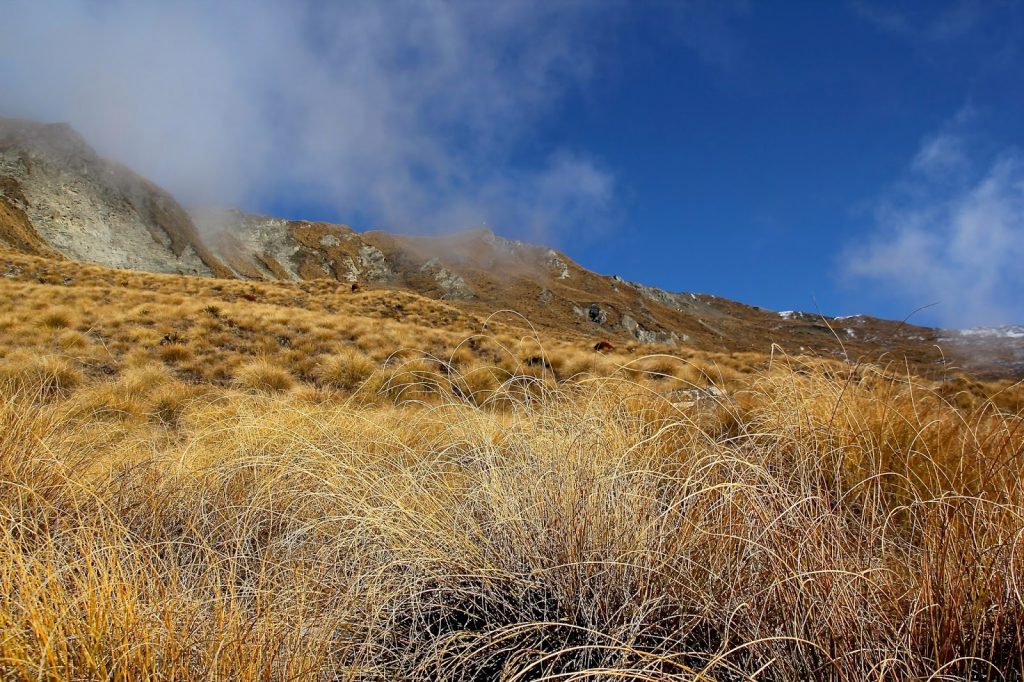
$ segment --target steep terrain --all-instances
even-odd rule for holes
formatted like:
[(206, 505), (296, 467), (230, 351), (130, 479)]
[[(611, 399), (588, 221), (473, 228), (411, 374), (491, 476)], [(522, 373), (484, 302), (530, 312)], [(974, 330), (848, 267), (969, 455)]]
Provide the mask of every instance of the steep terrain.
[(99, 157), (74, 130), (63, 124), (46, 125), (28, 121), (0, 118), (0, 240), (29, 253), (45, 254), (52, 249), (72, 259), (114, 267), (158, 272), (224, 276), (231, 274), (204, 245), (187, 213), (165, 191), (124, 167)]
[[(789, 351), (827, 354), (850, 358), (876, 357), (887, 349), (919, 366), (940, 369), (951, 363), (971, 362), (956, 353), (955, 339), (949, 337), (952, 356), (945, 360), (936, 345), (940, 331), (862, 316), (838, 319), (797, 312), (776, 313), (705, 294), (670, 292), (589, 271), (553, 249), (502, 238), (485, 229), (436, 237), (395, 235), (377, 231), (359, 233), (346, 226), (249, 215), (235, 210), (194, 210), (193, 217), (218, 254), (241, 277), (264, 279), (328, 279), (356, 286), (406, 289), (442, 300), (482, 316), (498, 310), (514, 310), (534, 325), (624, 345), (654, 344), (671, 347), (686, 346), (721, 352), (770, 352), (774, 343)], [(997, 362), (982, 370), (997, 375), (1003, 372)]]
[(705, 294), (673, 293), (589, 271), (554, 249), (502, 238), (485, 229), (442, 236), (401, 236), (378, 231), (358, 232), (347, 226), (252, 215), (228, 209), (200, 209), (187, 213), (166, 192), (122, 166), (102, 159), (70, 127), (0, 119), (0, 243), (27, 254), (67, 258), (118, 268), (271, 281), (326, 281), (347, 289), (402, 289), (443, 301), (483, 320), (496, 310), (520, 313), (524, 323), (552, 332), (629, 349), (644, 345), (669, 348), (685, 346), (708, 351), (771, 353), (776, 346), (790, 353), (820, 354), (851, 360), (886, 358), (925, 374), (940, 375), (960, 366), (982, 377), (1024, 376), (1024, 339), (1016, 336), (962, 334), (862, 316), (840, 318), (797, 312), (777, 313)]
[(448, 302), (389, 287), (353, 291), (331, 279), (261, 281), (144, 273), (0, 249), (0, 680), (155, 680), (309, 681), (531, 680), (1013, 680), (1024, 670), (1024, 456), (1024, 384), (952, 375), (933, 382), (893, 366), (776, 354), (702, 352), (685, 347), (595, 352), (582, 335), (568, 341), (492, 318), (487, 325)]
[[(419, 239), (225, 212), (195, 212), (204, 232), (168, 196), (126, 171), (91, 158), (76, 171), (62, 170), (55, 152), (26, 145), (25, 136), (11, 143), (27, 157), (0, 179), (0, 681), (118, 680), (370, 681), (473, 680), (1023, 680), (1024, 658), (1024, 382), (1004, 376), (1020, 363), (1020, 326), (943, 332), (860, 316), (838, 319), (791, 311), (775, 313), (704, 295), (670, 293), (589, 272), (560, 253), (478, 232)], [(187, 270), (195, 258), (218, 277), (146, 272), (124, 266)], [(951, 348), (976, 358), (970, 374), (950, 367)], [(36, 129), (65, 139), (76, 157), (86, 155), (66, 129)], [(122, 263), (122, 268), (79, 262), (90, 258)], [(1003, 378), (979, 381), (987, 366)]]

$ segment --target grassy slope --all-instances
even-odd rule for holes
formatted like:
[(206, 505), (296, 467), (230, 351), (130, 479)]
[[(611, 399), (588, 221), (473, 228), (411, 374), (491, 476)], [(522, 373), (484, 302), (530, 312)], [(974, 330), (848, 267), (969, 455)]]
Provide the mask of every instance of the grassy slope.
[(1019, 679), (1024, 659), (1022, 428), (1020, 387), (958, 379), (945, 385), (895, 374), (883, 367), (754, 354), (596, 355), (573, 336), (533, 338), (515, 319), (483, 322), (442, 303), (395, 291), (347, 292), (324, 283), (258, 284), (122, 272), (4, 253), (0, 271), (0, 663), (3, 679), (672, 679), (901, 679), (930, 676)]
[[(299, 247), (296, 258), (302, 278), (334, 277), (345, 280), (344, 268), (327, 266), (358, 258), (358, 247), (365, 244), (380, 250), (394, 271), (392, 285), (440, 299), (446, 293), (435, 279), (436, 269), (423, 266), (433, 260), (461, 276), (475, 296), (469, 300), (453, 300), (451, 305), (480, 316), (499, 309), (516, 309), (537, 326), (587, 337), (593, 342), (610, 338), (617, 345), (637, 345), (621, 323), (626, 314), (648, 331), (674, 332), (681, 335), (687, 345), (718, 352), (769, 352), (773, 344), (825, 356), (859, 359), (877, 357), (884, 348), (911, 365), (916, 372), (943, 373), (947, 360), (992, 378), (1009, 376), (1005, 368), (974, 355), (962, 357), (950, 343), (940, 350), (938, 330), (873, 318), (825, 320), (816, 315), (798, 315), (786, 320), (773, 312), (708, 295), (679, 295), (671, 305), (646, 295), (633, 285), (586, 270), (564, 255), (538, 246), (519, 244), (512, 247), (484, 231), (476, 230), (449, 235), (411, 237), (376, 231), (355, 234), (356, 239), (321, 240), (327, 235), (352, 234), (349, 227), (320, 223), (290, 222), (289, 230)], [(607, 318), (603, 324), (593, 324), (583, 311), (593, 304), (599, 305)], [(549, 254), (563, 263), (569, 278), (559, 279), (547, 259)], [(220, 252), (233, 253), (229, 245)]]

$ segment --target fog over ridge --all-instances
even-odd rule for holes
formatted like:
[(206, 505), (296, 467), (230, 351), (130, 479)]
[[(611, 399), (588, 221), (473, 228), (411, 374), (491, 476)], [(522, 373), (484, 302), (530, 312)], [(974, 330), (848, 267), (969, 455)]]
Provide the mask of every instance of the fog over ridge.
[(594, 37), (608, 19), (599, 3), (547, 3), (534, 0), (513, 3), (387, 2), (199, 2), (57, 0), (47, 3), (13, 0), (0, 30), (0, 114), (71, 123), (97, 149), (160, 183), (187, 204), (261, 206), (271, 197), (321, 206), (345, 216), (361, 217), (376, 227), (410, 232), (466, 228), (486, 222), (538, 239), (601, 226), (615, 202), (615, 178), (599, 161), (578, 150), (554, 147), (540, 166), (515, 163), (515, 145), (574, 88), (586, 86), (598, 44)]

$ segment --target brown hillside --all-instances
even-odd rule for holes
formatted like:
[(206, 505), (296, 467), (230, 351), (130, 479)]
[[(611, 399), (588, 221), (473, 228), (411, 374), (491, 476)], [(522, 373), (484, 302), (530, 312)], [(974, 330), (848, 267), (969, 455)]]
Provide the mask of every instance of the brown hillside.
[(325, 280), (367, 288), (408, 290), (441, 300), (484, 319), (496, 310), (512, 311), (537, 328), (588, 339), (594, 344), (604, 340), (625, 348), (686, 347), (713, 352), (752, 352), (770, 354), (774, 349), (858, 361), (887, 355), (891, 361), (905, 363), (921, 373), (939, 377), (960, 366), (984, 377), (1024, 376), (1024, 343), (1013, 339), (997, 340), (984, 352), (938, 330), (864, 316), (837, 318), (798, 312), (781, 314), (705, 294), (673, 293), (589, 271), (553, 249), (504, 239), (484, 229), (442, 236), (401, 236), (378, 231), (359, 233), (346, 226), (317, 222), (293, 221), (243, 214), (237, 211), (203, 211), (196, 215), (197, 223), (210, 234), (220, 256), (241, 277), (262, 279)]
[(0, 248), (0, 679), (27, 680), (525, 680), (1019, 680), (1023, 668), (1024, 390), (1019, 381), (979, 382), (950, 371), (942, 382), (917, 377), (886, 356), (867, 364), (797, 355), (702, 351), (681, 345), (593, 349), (593, 335), (559, 327), (532, 329), (522, 317), (501, 314), (485, 320), (464, 309), (471, 301), (442, 301), (382, 283), (356, 290), (329, 277), (297, 281), (254, 281), (140, 272), (35, 256)]
[(982, 378), (1024, 377), (1024, 338), (967, 336), (863, 316), (837, 319), (799, 312), (780, 314), (705, 294), (670, 292), (589, 271), (559, 251), (499, 237), (486, 229), (441, 236), (405, 236), (376, 231), (359, 233), (344, 225), (279, 219), (221, 210), (185, 211), (168, 193), (121, 165), (102, 159), (69, 127), (0, 118), (0, 240), (28, 255), (60, 255), (78, 261), (138, 271), (190, 274), (255, 281), (309, 281), (324, 289), (403, 291), (434, 299), (481, 321), (501, 310), (548, 334), (642, 353), (656, 348), (691, 349), (704, 352), (773, 354), (777, 350), (856, 362), (884, 357), (924, 375), (942, 377), (962, 367)]

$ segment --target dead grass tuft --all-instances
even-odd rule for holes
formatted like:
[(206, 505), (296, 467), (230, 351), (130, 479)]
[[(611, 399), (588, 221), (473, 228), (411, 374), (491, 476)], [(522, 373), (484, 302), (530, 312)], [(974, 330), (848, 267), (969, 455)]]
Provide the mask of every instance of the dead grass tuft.
[(61, 356), (52, 355), (30, 356), (24, 353), (18, 353), (6, 356), (0, 366), (0, 384), (7, 384), (12, 391), (44, 399), (49, 399), (67, 396), (82, 384), (85, 378), (83, 372), (72, 362)]
[(284, 392), (294, 387), (295, 381), (292, 375), (286, 370), (278, 366), (268, 359), (260, 358), (243, 365), (236, 370), (234, 376), (234, 384), (244, 390), (269, 393)]
[(315, 372), (316, 379), (321, 385), (340, 390), (352, 390), (357, 388), (377, 370), (377, 364), (367, 356), (356, 350), (350, 348), (336, 354), (322, 357), (318, 363)]
[(58, 308), (51, 308), (42, 313), (39, 318), (39, 323), (43, 328), (56, 330), (69, 328), (74, 326), (74, 317), (70, 311)]

